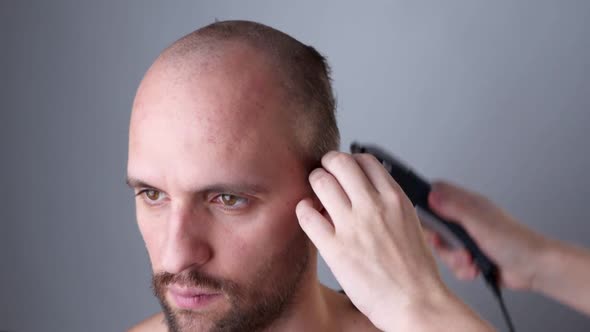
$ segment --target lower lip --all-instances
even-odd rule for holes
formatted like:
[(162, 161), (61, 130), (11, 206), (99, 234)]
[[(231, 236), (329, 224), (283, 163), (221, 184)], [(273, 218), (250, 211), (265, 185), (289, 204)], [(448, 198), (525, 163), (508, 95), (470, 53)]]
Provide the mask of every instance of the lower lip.
[(206, 294), (194, 296), (187, 296), (170, 292), (172, 298), (174, 302), (179, 308), (189, 310), (193, 310), (200, 309), (204, 308), (219, 298), (220, 294)]

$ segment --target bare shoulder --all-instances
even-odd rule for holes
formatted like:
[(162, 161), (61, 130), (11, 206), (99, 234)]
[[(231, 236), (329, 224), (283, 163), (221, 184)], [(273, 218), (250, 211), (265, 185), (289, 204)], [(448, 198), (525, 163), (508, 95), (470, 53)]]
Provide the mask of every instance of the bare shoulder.
[(339, 331), (361, 331), (365, 332), (382, 331), (375, 327), (367, 317), (356, 308), (346, 295), (332, 290), (327, 290), (333, 312), (333, 316), (338, 318)]
[(164, 321), (164, 315), (160, 312), (149, 317), (132, 327), (127, 332), (160, 332), (160, 331), (164, 332), (168, 330), (166, 325)]

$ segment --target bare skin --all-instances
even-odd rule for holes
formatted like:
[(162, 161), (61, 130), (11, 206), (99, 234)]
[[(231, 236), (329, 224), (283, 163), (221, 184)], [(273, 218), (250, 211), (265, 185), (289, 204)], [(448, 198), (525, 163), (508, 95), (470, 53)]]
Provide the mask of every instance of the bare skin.
[[(304, 165), (299, 137), (306, 129), (294, 127), (302, 122), (296, 104), (287, 96), (274, 63), (258, 50), (242, 42), (225, 41), (215, 47), (206, 47), (195, 53), (181, 53), (184, 58), (160, 57), (144, 77), (134, 103), (130, 126), (128, 172), (128, 183), (135, 190), (137, 222), (152, 265), (155, 292), (164, 310), (136, 326), (131, 330), (220, 331), (438, 331), (442, 328), (455, 331), (491, 331), (490, 327), (445, 287), (424, 239), (416, 213), (408, 199), (379, 163), (368, 155), (351, 155), (334, 151), (328, 153), (321, 159), (321, 166), (310, 173), (309, 165)], [(317, 274), (317, 255), (319, 251), (349, 297), (337, 293), (320, 284)]]
[[(378, 331), (366, 316), (362, 315), (354, 306), (346, 296), (327, 287), (321, 285), (326, 301), (326, 306), (329, 310), (327, 316), (332, 317), (334, 321), (326, 325), (325, 329), (319, 329), (322, 331)], [(149, 317), (128, 330), (130, 332), (164, 332), (169, 331), (165, 323), (163, 313), (159, 312)], [(294, 327), (293, 331), (298, 331)], [(282, 331), (277, 328), (276, 331)], [(309, 331), (314, 331), (310, 329)]]
[(310, 199), (303, 200), (296, 206), (300, 224), (314, 243), (339, 282), (358, 309), (368, 317), (375, 326), (384, 331), (438, 331), (442, 329), (453, 331), (493, 331), (492, 327), (480, 318), (448, 290), (441, 280), (433, 258), (427, 247), (415, 209), (400, 187), (373, 156), (364, 154), (354, 155), (332, 151), (322, 157), (322, 167), (315, 170), (309, 175), (311, 186), (324, 207), (318, 209)]
[[(138, 224), (148, 252), (154, 273), (165, 272), (178, 275), (196, 271), (235, 282), (243, 290), (271, 294), (268, 284), (290, 278), (294, 264), (283, 259), (287, 244), (294, 244), (291, 249), (299, 253), (294, 257), (300, 257), (302, 248), (309, 248), (309, 262), (295, 288), (294, 300), (277, 319), (271, 322), (265, 331), (376, 331), (375, 326), (342, 295), (321, 285), (316, 272), (316, 249), (308, 241), (298, 224), (295, 209), (298, 202), (314, 195), (307, 179), (308, 172), (293, 150), (290, 113), (286, 111), (282, 91), (274, 78), (275, 74), (256, 50), (238, 43), (226, 46), (228, 50), (214, 60), (205, 57), (192, 60), (199, 68), (191, 68), (183, 64), (157, 61), (147, 73), (137, 93), (131, 120), (128, 171), (129, 182), (138, 195), (136, 204)], [(232, 305), (227, 294), (218, 294), (215, 301), (196, 309), (190, 322), (195, 330), (209, 330), (216, 320), (229, 312)], [(163, 331), (167, 329), (161, 312), (132, 327), (131, 331)], [(165, 287), (164, 299), (176, 313), (182, 306)], [(226, 202), (219, 199), (224, 193), (237, 196)], [(219, 292), (200, 285), (199, 292)], [(189, 318), (180, 324), (189, 324)]]
[[(585, 249), (550, 239), (524, 226), (488, 199), (483, 196), (447, 182), (439, 182), (434, 185), (429, 201), (431, 208), (442, 215), (463, 225), (480, 245), (482, 249), (498, 264), (501, 271), (500, 280), (503, 286), (515, 290), (539, 292), (590, 316), (590, 252)], [(432, 233), (428, 234), (429, 241), (443, 260), (453, 271), (458, 279), (473, 280), (480, 273), (466, 250), (452, 250), (446, 247), (439, 237)]]

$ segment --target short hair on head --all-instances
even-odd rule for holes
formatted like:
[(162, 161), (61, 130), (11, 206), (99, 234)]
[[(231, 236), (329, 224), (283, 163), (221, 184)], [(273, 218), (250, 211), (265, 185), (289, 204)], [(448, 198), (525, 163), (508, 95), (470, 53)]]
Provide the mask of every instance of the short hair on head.
[(301, 111), (301, 116), (295, 115), (296, 137), (300, 144), (298, 153), (303, 154), (304, 161), (308, 167), (317, 167), (323, 155), (329, 151), (339, 149), (340, 136), (336, 121), (336, 104), (331, 85), (330, 68), (325, 58), (315, 49), (278, 30), (259, 23), (248, 21), (217, 21), (193, 32), (179, 39), (163, 52), (162, 57), (182, 58), (188, 54), (211, 51), (223, 41), (236, 41), (243, 42), (259, 50), (275, 63), (280, 74), (280, 79), (285, 89), (289, 104), (294, 102), (297, 112)]

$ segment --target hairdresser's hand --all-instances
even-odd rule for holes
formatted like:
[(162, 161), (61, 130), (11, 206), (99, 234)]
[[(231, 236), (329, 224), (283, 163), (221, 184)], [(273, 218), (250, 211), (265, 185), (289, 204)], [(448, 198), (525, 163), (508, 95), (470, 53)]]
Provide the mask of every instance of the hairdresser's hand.
[(297, 215), (302, 228), (313, 242), (352, 302), (381, 330), (395, 330), (399, 328), (410, 330), (439, 330), (441, 321), (449, 320), (445, 328), (456, 331), (467, 330), (488, 330), (488, 326), (455, 297), (442, 283), (435, 262), (425, 241), (415, 210), (406, 195), (376, 159), (369, 155), (352, 155), (331, 151), (322, 158), (322, 168), (315, 169), (309, 176), (310, 184), (325, 209), (315, 209), (310, 199), (302, 200), (297, 207)]
[[(429, 205), (437, 213), (451, 221), (461, 224), (471, 235), (485, 253), (499, 265), (501, 282), (503, 286), (515, 289), (530, 290), (539, 266), (536, 262), (547, 243), (545, 238), (520, 224), (513, 218), (486, 198), (480, 195), (445, 182), (438, 182), (433, 184), (433, 188), (429, 197)], [(446, 247), (441, 239), (432, 232), (427, 231), (427, 237), (441, 258), (453, 271), (459, 279), (468, 280), (475, 278), (479, 272), (468, 252), (463, 249), (452, 250)]]

